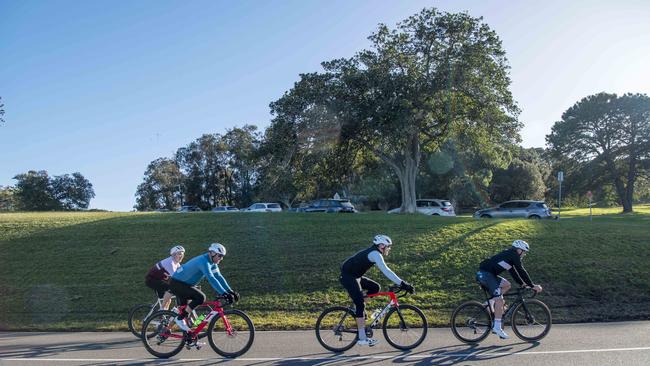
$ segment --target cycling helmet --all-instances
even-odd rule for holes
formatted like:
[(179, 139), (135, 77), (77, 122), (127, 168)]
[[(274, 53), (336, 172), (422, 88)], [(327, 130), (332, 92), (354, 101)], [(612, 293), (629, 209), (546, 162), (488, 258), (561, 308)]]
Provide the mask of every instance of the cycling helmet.
[(373, 244), (376, 245), (382, 245), (390, 246), (392, 245), (392, 241), (391, 238), (385, 235), (379, 234), (381, 235), (376, 235), (373, 240)]
[(183, 252), (184, 253), (185, 251), (184, 247), (180, 245), (176, 245), (170, 249), (170, 255), (173, 255), (179, 252)]
[(529, 245), (528, 243), (522, 240), (516, 240), (512, 242), (512, 247), (519, 249), (521, 249), (526, 252), (527, 252), (530, 250)]
[(213, 243), (209, 246), (208, 250), (216, 253), (222, 255), (220, 256), (225, 256), (226, 254), (226, 250), (225, 246), (219, 243)]

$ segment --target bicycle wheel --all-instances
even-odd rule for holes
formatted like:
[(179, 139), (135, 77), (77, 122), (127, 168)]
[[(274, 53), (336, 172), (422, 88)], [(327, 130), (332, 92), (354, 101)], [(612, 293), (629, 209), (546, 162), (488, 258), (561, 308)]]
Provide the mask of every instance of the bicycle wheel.
[(516, 309), (513, 309), (512, 322), (512, 328), (515, 334), (522, 340), (531, 342), (539, 340), (546, 336), (549, 332), (552, 324), (552, 318), (549, 308), (541, 301), (534, 299), (530, 299), (516, 305)]
[(169, 358), (179, 353), (185, 344), (186, 340), (184, 332), (175, 324), (174, 319), (177, 315), (174, 311), (163, 310), (154, 313), (144, 321), (141, 338), (147, 351), (153, 355), (160, 358)]
[(315, 329), (317, 339), (322, 346), (328, 350), (335, 352), (342, 352), (352, 348), (355, 344), (358, 338), (356, 319), (352, 310), (346, 307), (332, 307), (323, 311), (317, 320)]
[[(209, 343), (213, 350), (224, 357), (232, 358), (240, 356), (249, 350), (254, 340), (255, 329), (253, 324), (249, 317), (242, 311), (234, 309), (224, 310), (224, 316), (218, 315), (214, 317), (209, 326), (208, 331), (208, 337)], [(228, 324), (231, 329), (226, 328)]]
[(144, 321), (147, 317), (153, 313), (154, 309), (152, 305), (148, 304), (140, 304), (133, 307), (129, 310), (128, 317), (128, 327), (132, 334), (141, 339), (142, 327)]
[(459, 340), (465, 343), (476, 343), (481, 341), (488, 336), (492, 325), (492, 317), (488, 310), (487, 306), (475, 301), (468, 301), (457, 307), (452, 314), (451, 321), (451, 329), (455, 337)]
[(428, 323), (426, 317), (420, 309), (412, 305), (399, 305), (401, 306), (391, 308), (384, 319), (382, 327), (383, 333), (385, 338), (390, 345), (401, 350), (408, 350), (419, 346), (424, 340), (427, 334), (428, 328)]

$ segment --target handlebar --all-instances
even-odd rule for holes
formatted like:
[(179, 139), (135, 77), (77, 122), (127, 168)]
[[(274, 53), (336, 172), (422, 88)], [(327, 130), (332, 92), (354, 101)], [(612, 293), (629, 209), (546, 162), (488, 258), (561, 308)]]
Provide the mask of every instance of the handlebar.
[(388, 288), (389, 292), (394, 292), (397, 298), (402, 298), (410, 294), (403, 289), (402, 289), (398, 286), (393, 285)]

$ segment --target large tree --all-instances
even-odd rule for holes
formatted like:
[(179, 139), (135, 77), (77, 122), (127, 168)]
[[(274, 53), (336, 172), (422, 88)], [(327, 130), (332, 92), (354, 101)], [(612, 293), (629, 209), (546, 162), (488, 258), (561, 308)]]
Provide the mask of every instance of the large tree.
[(516, 119), (518, 111), (509, 90), (508, 64), (499, 37), (479, 18), (474, 18), (465, 13), (455, 14), (439, 12), (435, 9), (426, 9), (398, 24), (393, 31), (383, 24), (369, 38), (373, 49), (361, 51), (349, 59), (341, 59), (323, 63), (324, 72), (302, 75), (300, 81), (283, 98), (301, 98), (299, 118), (293, 118), (294, 123), (303, 124), (302, 131), (314, 131), (328, 135), (336, 132), (341, 142), (353, 141), (356, 145), (373, 153), (393, 170), (400, 181), (402, 211), (415, 212), (416, 178), (423, 151), (437, 151), (451, 136), (460, 136), (469, 143), (477, 145), (498, 160), (502, 156), (500, 148), (517, 140), (520, 126)]
[(47, 171), (41, 171), (29, 171), (26, 173), (16, 175), (13, 179), (18, 180), (15, 186), (16, 192), (16, 196), (18, 200), (18, 209), (28, 211), (37, 211), (58, 210), (63, 207), (55, 197), (50, 178)]
[(163, 209), (173, 210), (181, 205), (181, 185), (184, 180), (176, 161), (165, 158), (160, 158), (151, 162), (147, 168), (143, 181), (137, 188), (136, 197), (136, 204), (135, 208), (140, 211)]
[(582, 163), (596, 164), (603, 167), (618, 196), (624, 212), (633, 211), (634, 186), (639, 174), (645, 174), (648, 170), (650, 162), (650, 99), (647, 95), (637, 94), (626, 94), (619, 97), (615, 94), (599, 93), (582, 99), (564, 113), (561, 120), (555, 123), (550, 134), (546, 137), (550, 150), (557, 156), (565, 156)]
[(55, 176), (51, 181), (52, 191), (56, 200), (58, 200), (62, 207), (67, 210), (74, 210), (87, 209), (89, 206), (90, 200), (96, 196), (92, 185), (79, 171), (72, 174), (66, 174), (59, 176)]

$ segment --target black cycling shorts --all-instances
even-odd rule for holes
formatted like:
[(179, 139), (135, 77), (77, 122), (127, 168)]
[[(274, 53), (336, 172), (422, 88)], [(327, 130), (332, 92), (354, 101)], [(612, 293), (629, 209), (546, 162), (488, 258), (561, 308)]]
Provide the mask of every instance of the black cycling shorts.
[(498, 297), (502, 295), (500, 287), (503, 281), (506, 281), (503, 277), (495, 275), (492, 273), (485, 271), (477, 271), (476, 278), (477, 282), (487, 289), (490, 296), (494, 297)]
[(157, 294), (158, 298), (163, 298), (165, 292), (169, 290), (169, 283), (165, 281), (147, 276), (146, 278), (145, 276), (145, 285), (150, 288), (155, 290)]
[(377, 282), (365, 277), (357, 278), (349, 274), (342, 272), (340, 277), (340, 281), (344, 288), (345, 288), (355, 304), (355, 317), (359, 318), (364, 316), (365, 304), (362, 289), (367, 291), (367, 294), (373, 294), (379, 292), (380, 286)]

